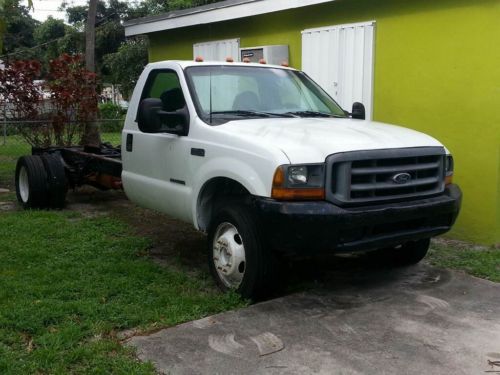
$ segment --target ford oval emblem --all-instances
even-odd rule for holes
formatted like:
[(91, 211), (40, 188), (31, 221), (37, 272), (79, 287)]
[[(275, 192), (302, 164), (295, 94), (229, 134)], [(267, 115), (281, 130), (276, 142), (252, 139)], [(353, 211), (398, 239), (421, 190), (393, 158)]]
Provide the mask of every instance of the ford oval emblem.
[(392, 181), (397, 184), (405, 184), (409, 181), (411, 180), (411, 175), (408, 173), (398, 173), (392, 177)]

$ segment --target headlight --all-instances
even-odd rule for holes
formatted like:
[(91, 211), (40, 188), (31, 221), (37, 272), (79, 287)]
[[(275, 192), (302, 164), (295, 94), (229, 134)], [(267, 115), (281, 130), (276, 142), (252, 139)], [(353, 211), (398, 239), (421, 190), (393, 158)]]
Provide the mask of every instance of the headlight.
[(282, 200), (323, 200), (325, 197), (324, 183), (325, 179), (325, 164), (311, 164), (309, 165), (286, 165), (278, 167), (273, 178), (272, 198)]
[(454, 166), (454, 162), (453, 158), (451, 154), (445, 156), (445, 185), (450, 185), (453, 181)]
[(308, 170), (307, 166), (293, 166), (288, 168), (288, 182), (293, 185), (300, 184), (307, 184), (308, 180)]
[(451, 175), (453, 175), (454, 167), (454, 162), (453, 157), (450, 153), (450, 155), (447, 155), (445, 161), (445, 166), (446, 176)]

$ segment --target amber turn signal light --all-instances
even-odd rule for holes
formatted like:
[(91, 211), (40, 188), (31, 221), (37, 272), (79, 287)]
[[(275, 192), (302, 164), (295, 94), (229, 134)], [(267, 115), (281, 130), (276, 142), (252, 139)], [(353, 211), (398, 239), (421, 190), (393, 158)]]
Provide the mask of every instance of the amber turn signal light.
[(325, 192), (324, 188), (291, 188), (285, 186), (285, 173), (282, 167), (276, 169), (276, 171), (274, 175), (271, 196), (273, 199), (282, 200), (325, 200)]

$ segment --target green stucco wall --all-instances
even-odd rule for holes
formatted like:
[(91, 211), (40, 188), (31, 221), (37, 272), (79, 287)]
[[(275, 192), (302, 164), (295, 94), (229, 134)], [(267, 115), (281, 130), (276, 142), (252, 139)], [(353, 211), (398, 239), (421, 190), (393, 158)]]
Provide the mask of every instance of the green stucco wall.
[(241, 47), (276, 44), (288, 44), (290, 48), (290, 65), (301, 68), (301, 31), (308, 28), (376, 20), (374, 102), (374, 120), (398, 124), (419, 130), (434, 136), (445, 144), (455, 156), (455, 181), (461, 186), (464, 193), (462, 212), (451, 236), (486, 244), (500, 243), (500, 14), (500, 1), (496, 0), (340, 0), (327, 4), (219, 23), (150, 34), (150, 61), (166, 59), (192, 59), (193, 43), (230, 38), (240, 38)]

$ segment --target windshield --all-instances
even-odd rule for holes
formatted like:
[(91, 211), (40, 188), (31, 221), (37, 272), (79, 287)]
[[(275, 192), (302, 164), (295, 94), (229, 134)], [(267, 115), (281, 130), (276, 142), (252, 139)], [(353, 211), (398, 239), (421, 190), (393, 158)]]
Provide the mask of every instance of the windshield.
[(190, 67), (185, 70), (187, 80), (198, 114), (205, 122), (216, 125), (235, 119), (273, 117), (346, 117), (344, 111), (315, 83), (304, 74), (296, 71), (276, 68), (248, 66), (200, 66)]

